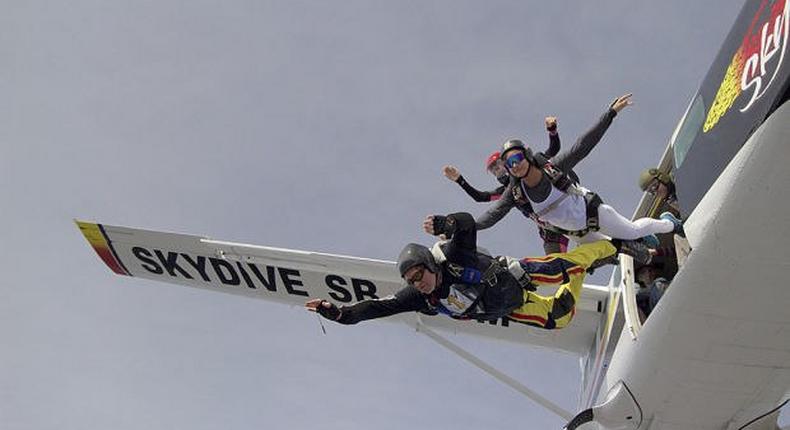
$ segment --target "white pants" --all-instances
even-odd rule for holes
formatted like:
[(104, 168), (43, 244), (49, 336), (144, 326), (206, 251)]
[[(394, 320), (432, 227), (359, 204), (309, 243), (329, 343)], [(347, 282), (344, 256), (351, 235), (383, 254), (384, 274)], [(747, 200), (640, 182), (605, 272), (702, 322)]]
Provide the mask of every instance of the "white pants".
[(597, 232), (590, 232), (582, 237), (568, 236), (578, 243), (588, 243), (604, 239), (612, 238), (626, 240), (635, 240), (652, 234), (663, 233), (668, 233), (674, 231), (674, 225), (671, 221), (667, 220), (648, 218), (642, 218), (632, 221), (624, 217), (618, 213), (610, 206), (605, 204), (601, 204), (598, 209), (598, 214), (600, 230)]

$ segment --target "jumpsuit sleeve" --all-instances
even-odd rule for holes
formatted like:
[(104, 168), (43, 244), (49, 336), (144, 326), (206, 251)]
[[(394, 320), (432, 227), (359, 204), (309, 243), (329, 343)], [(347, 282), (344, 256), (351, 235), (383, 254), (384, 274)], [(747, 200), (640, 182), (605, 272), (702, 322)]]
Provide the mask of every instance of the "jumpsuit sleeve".
[(460, 185), (462, 189), (473, 199), (477, 202), (487, 202), (491, 201), (496, 194), (496, 191), (480, 191), (475, 188), (465, 180), (465, 178), (461, 175), (456, 182)]
[(561, 143), (559, 134), (555, 129), (554, 133), (549, 132), (549, 146), (544, 153), (545, 156), (550, 159), (557, 155), (561, 148)]
[(385, 317), (405, 312), (424, 310), (427, 306), (426, 302), (421, 293), (413, 287), (407, 286), (391, 296), (379, 299), (364, 300), (351, 305), (346, 305), (339, 307), (342, 313), (337, 322), (346, 325), (356, 324), (361, 321)]
[(583, 159), (588, 155), (601, 139), (611, 124), (614, 118), (617, 114), (613, 109), (609, 108), (600, 118), (598, 122), (578, 139), (570, 150), (554, 157), (553, 164), (557, 167), (566, 172), (572, 169)]
[(447, 244), (444, 250), (447, 260), (463, 264), (470, 264), (476, 261), (477, 254), (476, 233), (477, 230), (475, 221), (471, 214), (463, 212), (447, 215), (448, 223), (453, 222), (455, 225), (451, 240)]
[(476, 220), (476, 230), (483, 230), (491, 227), (504, 218), (515, 205), (514, 199), (511, 191), (512, 183), (501, 193), (501, 198), (494, 203), (489, 209)]

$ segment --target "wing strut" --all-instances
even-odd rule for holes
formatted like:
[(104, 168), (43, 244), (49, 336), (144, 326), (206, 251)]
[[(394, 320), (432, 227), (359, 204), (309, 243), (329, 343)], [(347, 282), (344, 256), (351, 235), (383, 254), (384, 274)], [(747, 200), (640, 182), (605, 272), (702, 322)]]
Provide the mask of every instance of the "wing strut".
[(546, 409), (554, 413), (567, 422), (573, 418), (573, 414), (547, 399), (536, 392), (531, 390), (516, 380), (493, 367), (449, 340), (435, 332), (423, 324), (419, 316), (416, 327), (417, 331), (422, 333), (476, 367), (482, 370), (499, 381), (505, 384), (519, 392)]

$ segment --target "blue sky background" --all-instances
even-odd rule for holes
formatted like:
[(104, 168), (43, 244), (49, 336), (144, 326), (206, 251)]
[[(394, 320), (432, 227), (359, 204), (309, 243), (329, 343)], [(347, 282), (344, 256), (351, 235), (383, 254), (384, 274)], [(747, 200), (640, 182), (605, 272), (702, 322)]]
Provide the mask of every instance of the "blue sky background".
[[(324, 337), (314, 316), (298, 308), (112, 275), (81, 236), (71, 219), (207, 235), (217, 239), (393, 260), (406, 241), (432, 242), (419, 228), (425, 214), (485, 210), (440, 174), (441, 165), (452, 162), (475, 186), (494, 188), (482, 160), (507, 137), (520, 137), (540, 149), (547, 145), (542, 118), (556, 114), (566, 149), (620, 93), (634, 92), (634, 105), (619, 116), (601, 144), (577, 169), (584, 183), (628, 216), (640, 198), (635, 179), (643, 168), (655, 164), (743, 3), (739, 0), (695, 2), (379, 1), (70, 1), (32, 1), (4, 3), (0, 23), (0, 196), (3, 245), (0, 249), (0, 421), (5, 429), (135, 429), (383, 428), (560, 428), (564, 422), (404, 326), (372, 322), (354, 327), (328, 326)], [(576, 357), (455, 335), (456, 341), (569, 410), (576, 410), (580, 369)], [(479, 236), (482, 245), (501, 254), (525, 255), (543, 252), (533, 224), (513, 213), (505, 221)], [(599, 273), (592, 281), (605, 284), (608, 276)]]

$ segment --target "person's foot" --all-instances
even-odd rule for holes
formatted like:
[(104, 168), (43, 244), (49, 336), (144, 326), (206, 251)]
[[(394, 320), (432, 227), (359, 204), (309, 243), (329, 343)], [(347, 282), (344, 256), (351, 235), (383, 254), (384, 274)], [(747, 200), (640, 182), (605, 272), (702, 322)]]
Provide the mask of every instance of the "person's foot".
[(652, 255), (650, 247), (649, 249), (643, 242), (632, 240), (624, 240), (620, 242), (619, 252), (624, 254), (629, 255), (633, 258), (635, 263), (642, 265), (648, 265), (652, 260)]
[(586, 270), (588, 274), (593, 274), (596, 269), (603, 266), (608, 265), (619, 265), (619, 260), (616, 253), (611, 256), (596, 260)]
[(673, 223), (674, 227), (673, 233), (680, 235), (681, 237), (685, 237), (685, 232), (683, 226), (683, 222), (679, 219), (669, 212), (665, 212), (661, 214), (659, 218), (663, 220), (667, 220)]
[(656, 235), (655, 234), (651, 234), (649, 235), (644, 237), (640, 239), (643, 244), (650, 248), (657, 248), (660, 246), (660, 242)]

